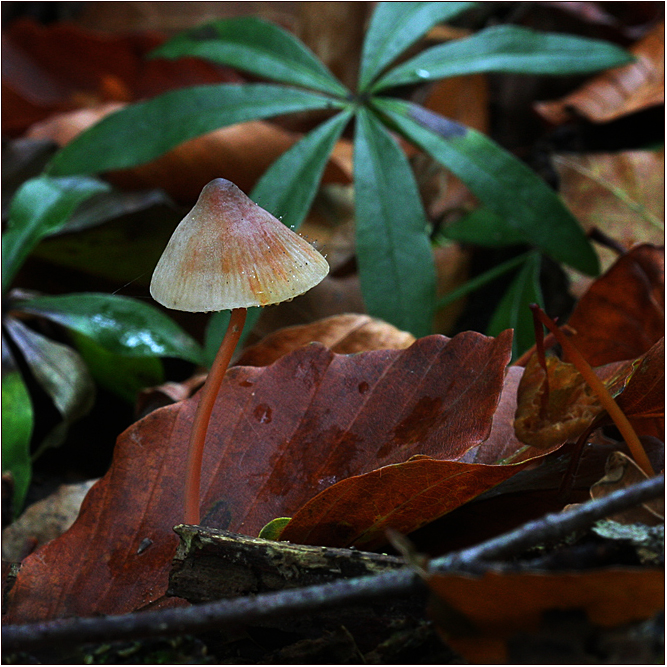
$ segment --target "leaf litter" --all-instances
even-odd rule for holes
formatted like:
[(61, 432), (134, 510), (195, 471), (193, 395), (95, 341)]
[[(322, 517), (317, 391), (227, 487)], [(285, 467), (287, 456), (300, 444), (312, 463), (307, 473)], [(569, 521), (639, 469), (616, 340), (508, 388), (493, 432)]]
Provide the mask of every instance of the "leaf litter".
[[(378, 547), (388, 526), (408, 533), (478, 496), (557, 449), (567, 438), (541, 449), (526, 446), (513, 435), (513, 420), (523, 368), (507, 368), (511, 353), (511, 331), (492, 338), (467, 331), (451, 339), (437, 335), (421, 338), (406, 349), (385, 349), (338, 355), (318, 343), (301, 346), (303, 331), (296, 328), (296, 339), (282, 338), (288, 353), (281, 357), (272, 343), (265, 352), (273, 363), (264, 367), (236, 366), (228, 372), (213, 415), (204, 463), (202, 510), (204, 524), (252, 535), (277, 516), (291, 516), (281, 538), (324, 545)], [(20, 623), (76, 615), (123, 613), (148, 606), (182, 603), (164, 598), (171, 561), (178, 541), (171, 528), (181, 520), (186, 444), (198, 396), (155, 410), (120, 435), (111, 468), (86, 497), (79, 518), (68, 532), (27, 556), (9, 596), (9, 622)], [(641, 398), (653, 394), (660, 374), (654, 361), (648, 374), (637, 371), (658, 354), (651, 348), (644, 358), (610, 365), (611, 384), (622, 385), (629, 404), (642, 406), (640, 412), (653, 414), (655, 399)], [(330, 334), (325, 326), (320, 335), (328, 342), (350, 340), (346, 331), (359, 331), (364, 322), (332, 318)], [(389, 332), (379, 327), (379, 338), (386, 341)], [(373, 335), (363, 345), (372, 346)]]

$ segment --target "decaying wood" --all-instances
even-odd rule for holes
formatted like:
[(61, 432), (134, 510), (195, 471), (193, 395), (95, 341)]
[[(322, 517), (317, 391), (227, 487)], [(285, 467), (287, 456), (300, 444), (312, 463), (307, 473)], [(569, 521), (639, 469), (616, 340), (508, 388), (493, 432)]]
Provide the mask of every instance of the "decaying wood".
[(261, 539), (206, 527), (179, 525), (174, 528), (182, 540), (176, 552), (170, 580), (169, 594), (185, 598), (192, 602), (202, 602), (326, 583), (341, 578), (353, 578), (378, 574), (404, 566), (402, 559), (381, 554), (345, 549), (310, 546)]
[[(2, 643), (4, 651), (35, 650), (54, 645), (65, 646), (99, 641), (128, 640), (143, 637), (171, 636), (260, 622), (270, 618), (294, 616), (351, 604), (414, 594), (426, 587), (416, 573), (405, 567), (371, 576), (340, 580), (329, 583), (200, 604), (187, 607), (140, 612), (99, 618), (70, 618), (18, 626), (2, 627)], [(588, 501), (567, 512), (547, 515), (539, 520), (527, 523), (515, 530), (472, 547), (431, 561), (431, 570), (435, 572), (465, 571), (478, 561), (505, 558), (546, 541), (563, 539), (573, 531), (591, 526), (594, 522), (634, 506), (664, 495), (664, 477), (660, 475), (622, 490), (615, 491), (605, 498)]]

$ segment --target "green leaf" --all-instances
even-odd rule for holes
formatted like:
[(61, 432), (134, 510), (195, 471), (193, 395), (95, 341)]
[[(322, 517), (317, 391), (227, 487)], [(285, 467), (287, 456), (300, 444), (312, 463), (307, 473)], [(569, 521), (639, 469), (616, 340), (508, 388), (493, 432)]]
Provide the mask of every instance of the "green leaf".
[(29, 254), (40, 240), (63, 227), (78, 205), (92, 196), (109, 190), (110, 186), (95, 179), (83, 177), (67, 178), (51, 178), (47, 176), (40, 176), (24, 183), (12, 200), (9, 212), (8, 227), (2, 238), (2, 292), (6, 292), (19, 269)]
[(445, 238), (465, 243), (483, 246), (496, 247), (525, 243), (527, 239), (516, 227), (508, 223), (506, 219), (485, 207), (479, 207), (443, 228), (441, 233)]
[(100, 172), (131, 167), (148, 162), (187, 140), (219, 128), (241, 122), (312, 109), (340, 108), (344, 103), (316, 93), (281, 86), (262, 84), (217, 84), (174, 90), (141, 103), (132, 105), (106, 117), (65, 146), (50, 163), (50, 173), (57, 175)]
[(163, 206), (174, 206), (170, 198), (164, 191), (157, 189), (130, 191), (126, 192), (115, 190), (94, 196), (82, 203), (59, 231), (60, 234), (82, 231), (122, 217), (144, 212), (154, 207)]
[(29, 394), (8, 344), (3, 334), (2, 339), (2, 471), (10, 471), (14, 485), (12, 503), (13, 514), (17, 516), (23, 505), (30, 481), (31, 475), (30, 444), (34, 422), (32, 405)]
[(4, 322), (8, 332), (21, 352), (33, 375), (53, 402), (63, 419), (44, 440), (39, 446), (39, 452), (45, 448), (59, 445), (64, 439), (69, 426), (88, 412), (93, 406), (95, 395), (95, 386), (81, 357), (70, 347), (54, 342), (30, 329), (14, 318), (7, 317)]
[(427, 222), (415, 180), (404, 153), (376, 118), (362, 108), (358, 113), (354, 150), (354, 167), (356, 202), (356, 247), (362, 291), (368, 312), (420, 337), (431, 333), (435, 294), (435, 270), (432, 251), (427, 233)]
[(307, 215), (317, 190), (328, 159), (335, 144), (351, 117), (351, 112), (342, 112), (306, 135), (301, 140), (274, 162), (264, 174), (251, 193), (250, 197), (263, 208), (267, 210), (292, 229), (297, 229)]
[(134, 284), (147, 289), (154, 269), (177, 224), (182, 219), (182, 213), (165, 206), (156, 206), (139, 214), (125, 215), (101, 225), (81, 230), (76, 233), (65, 233), (52, 236), (40, 243), (34, 250), (31, 256), (44, 260), (52, 266), (70, 268), (81, 274), (85, 285), (90, 276), (99, 277), (112, 284), (125, 285)]
[(554, 33), (542, 33), (518, 26), (504, 25), (485, 29), (468, 38), (449, 42), (429, 49), (393, 69), (374, 84), (372, 90), (376, 92), (389, 87), (450, 77), (485, 72), (509, 72), (527, 74), (561, 75), (587, 73), (627, 64), (634, 59), (631, 55), (619, 47), (604, 41)]
[(154, 51), (150, 56), (174, 59), (186, 56), (194, 56), (249, 72), (264, 78), (305, 87), (336, 95), (349, 95), (348, 91), (307, 47), (293, 35), (284, 29), (255, 17), (243, 17), (212, 22), (176, 36)]
[(259, 538), (269, 540), (278, 541), (284, 527), (290, 522), (291, 518), (289, 517), (278, 517), (271, 521), (262, 528), (258, 536)]
[(513, 348), (512, 346), (514, 360), (534, 344), (534, 331), (532, 314), (529, 308), (530, 304), (536, 303), (542, 306), (543, 302), (539, 279), (541, 263), (540, 253), (532, 252), (508, 289), (495, 311), (487, 330), (487, 335), (495, 337), (503, 331), (510, 328), (514, 329)]
[(477, 4), (473, 2), (381, 2), (373, 14), (363, 45), (359, 83), (359, 91), (365, 91), (374, 78), (399, 55), (421, 37), (432, 27), (438, 23), (448, 20)]
[(175, 357), (198, 363), (202, 361), (201, 347), (172, 320), (155, 307), (132, 298), (102, 293), (77, 293), (68, 295), (35, 298), (15, 305), (22, 310), (39, 315), (56, 322), (69, 329), (82, 333), (110, 352), (135, 357)]
[[(308, 134), (273, 163), (254, 188), (250, 196), (254, 201), (277, 217), (292, 229), (297, 229), (307, 214), (317, 190), (330, 153), (351, 116), (351, 112), (342, 112)], [(229, 311), (222, 311), (212, 314), (207, 325), (204, 346), (205, 361), (208, 366), (212, 364), (226, 330), (230, 315)], [(238, 344), (240, 346), (255, 325), (261, 314), (261, 308), (249, 308), (247, 314), (246, 323)]]
[(497, 279), (505, 273), (514, 269), (525, 262), (527, 258), (533, 252), (530, 251), (497, 265), (468, 281), (459, 287), (446, 294), (438, 299), (435, 309), (441, 309), (465, 296), (470, 293)]
[(503, 218), (528, 240), (544, 253), (589, 275), (596, 275), (599, 271), (598, 258), (579, 224), (554, 191), (528, 167), (483, 134), (431, 112), (417, 105), (390, 99), (376, 99), (373, 104), (410, 140), (443, 164), (464, 182), (485, 206)]
[(157, 357), (131, 357), (110, 352), (98, 344), (94, 340), (75, 331), (71, 331), (73, 342), (96, 382), (113, 393), (133, 404), (136, 400), (138, 392), (144, 388), (161, 384), (164, 380), (164, 370), (162, 362)]

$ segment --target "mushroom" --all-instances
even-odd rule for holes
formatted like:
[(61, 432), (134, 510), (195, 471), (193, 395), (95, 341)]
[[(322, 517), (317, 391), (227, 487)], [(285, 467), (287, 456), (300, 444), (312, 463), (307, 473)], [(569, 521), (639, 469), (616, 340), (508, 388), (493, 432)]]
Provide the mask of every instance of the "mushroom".
[(202, 391), (195, 415), (189, 443), (185, 492), (185, 524), (200, 524), (200, 483), (203, 453), (208, 425), (215, 401), (230, 360), (243, 329), (247, 307), (271, 305), (291, 299), (307, 291), (320, 282), (329, 272), (328, 262), (311, 245), (250, 199), (232, 182), (218, 177), (204, 187), (195, 206), (176, 228), (156, 267), (151, 280), (150, 293), (155, 300), (167, 308), (191, 312), (231, 310), (230, 322)]

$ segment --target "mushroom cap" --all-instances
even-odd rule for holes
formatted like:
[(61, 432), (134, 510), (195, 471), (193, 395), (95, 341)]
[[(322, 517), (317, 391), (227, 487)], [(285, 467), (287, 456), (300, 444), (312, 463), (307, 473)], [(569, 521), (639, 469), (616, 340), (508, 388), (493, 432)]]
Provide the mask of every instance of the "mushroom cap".
[(191, 312), (204, 312), (269, 305), (291, 299), (311, 289), (327, 275), (329, 267), (323, 256), (306, 241), (249, 198), (232, 182), (218, 177), (204, 187), (196, 204), (175, 230), (156, 267), (151, 280), (150, 293), (156, 301), (168, 308)]

